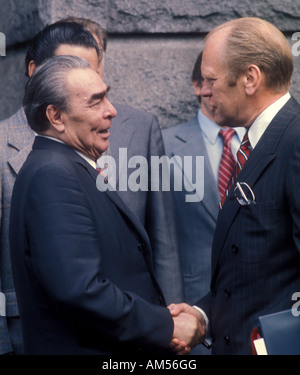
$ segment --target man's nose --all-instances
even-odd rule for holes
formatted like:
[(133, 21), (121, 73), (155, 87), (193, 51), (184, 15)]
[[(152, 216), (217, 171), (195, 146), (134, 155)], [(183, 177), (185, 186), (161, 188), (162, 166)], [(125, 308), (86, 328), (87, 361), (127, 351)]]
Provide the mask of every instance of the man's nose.
[(208, 82), (207, 80), (203, 80), (201, 90), (201, 96), (207, 97), (212, 96), (212, 91), (211, 86)]
[(112, 118), (116, 116), (117, 115), (117, 111), (116, 109), (109, 100), (107, 100), (105, 112), (105, 117), (110, 117)]

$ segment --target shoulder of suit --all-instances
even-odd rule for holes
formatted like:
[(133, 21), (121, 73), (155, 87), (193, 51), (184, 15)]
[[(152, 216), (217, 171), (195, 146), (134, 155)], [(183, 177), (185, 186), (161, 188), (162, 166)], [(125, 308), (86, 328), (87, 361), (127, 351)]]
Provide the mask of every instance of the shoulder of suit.
[(14, 114), (7, 118), (0, 121), (1, 124), (8, 124), (14, 122), (27, 122), (25, 113), (23, 107), (20, 107), (17, 112), (14, 113)]
[(33, 163), (40, 168), (52, 170), (63, 170), (71, 172), (71, 171), (78, 166), (79, 162), (84, 165), (88, 164), (73, 150), (63, 145), (54, 143), (54, 145), (63, 147), (60, 151), (57, 147), (51, 148), (47, 148), (39, 147), (37, 148), (33, 147), (34, 151), (36, 151), (39, 153), (31, 153), (28, 159), (28, 163)]
[(8, 118), (5, 119), (0, 122), (0, 132), (3, 133), (4, 131), (8, 131), (8, 129), (13, 129), (15, 132), (20, 131), (24, 133), (24, 132), (33, 133), (33, 132), (29, 126), (27, 120), (23, 107), (21, 107), (18, 111)]
[(163, 135), (168, 136), (174, 136), (179, 133), (187, 131), (195, 127), (199, 127), (198, 121), (197, 117), (195, 117), (190, 120), (184, 123), (182, 123), (166, 128), (162, 129), (162, 131)]
[(17, 149), (21, 149), (25, 147), (29, 144), (34, 140), (34, 133), (28, 124), (26, 116), (22, 106), (17, 112), (8, 118), (1, 121), (0, 124), (0, 139), (1, 145), (6, 147), (8, 143), (12, 145), (17, 147)]
[(135, 117), (139, 118), (144, 117), (150, 119), (156, 117), (155, 115), (149, 112), (148, 112), (134, 108), (130, 106), (119, 104), (113, 104), (117, 110), (118, 113), (117, 116), (118, 117), (122, 118), (130, 116), (131, 117)]

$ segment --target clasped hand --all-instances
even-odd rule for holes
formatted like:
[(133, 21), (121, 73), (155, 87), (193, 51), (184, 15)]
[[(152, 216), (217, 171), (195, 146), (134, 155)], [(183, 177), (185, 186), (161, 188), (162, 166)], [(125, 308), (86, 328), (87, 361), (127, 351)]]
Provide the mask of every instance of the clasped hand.
[(170, 348), (178, 354), (181, 355), (188, 354), (192, 348), (203, 341), (205, 336), (206, 328), (206, 323), (204, 318), (200, 311), (189, 305), (184, 303), (179, 304), (172, 304), (168, 306), (174, 321), (174, 326), (173, 337), (170, 343)]

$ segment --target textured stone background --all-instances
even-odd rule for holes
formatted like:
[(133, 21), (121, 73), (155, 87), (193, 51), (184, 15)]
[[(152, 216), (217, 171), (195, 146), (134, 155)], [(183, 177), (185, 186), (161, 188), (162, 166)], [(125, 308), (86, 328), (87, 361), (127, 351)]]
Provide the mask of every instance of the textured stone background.
[[(284, 32), (292, 47), (297, 41), (290, 40), (293, 34), (300, 31), (300, 0), (204, 0), (113, 0), (0, 0), (0, 31), (6, 35), (6, 56), (0, 57), (0, 119), (4, 119), (15, 112), (21, 104), (25, 80), (23, 61), (28, 40), (45, 25), (67, 16), (79, 16), (93, 19), (107, 29), (109, 34), (108, 48), (105, 59), (105, 81), (112, 86), (110, 97), (112, 101), (127, 104), (154, 113), (158, 117), (161, 127), (171, 126), (193, 117), (198, 107), (192, 88), (190, 77), (194, 62), (203, 45), (203, 39), (207, 32), (220, 23), (235, 18), (245, 16), (259, 16), (273, 23)], [(300, 57), (294, 56), (295, 70), (291, 92), (300, 102)], [(300, 45), (296, 48), (300, 55)]]

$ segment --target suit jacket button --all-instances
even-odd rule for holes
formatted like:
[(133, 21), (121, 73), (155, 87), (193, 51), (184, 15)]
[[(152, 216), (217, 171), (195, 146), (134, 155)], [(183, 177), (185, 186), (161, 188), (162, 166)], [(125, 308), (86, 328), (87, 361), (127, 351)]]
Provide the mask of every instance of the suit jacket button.
[(224, 292), (225, 297), (228, 299), (231, 297), (231, 291), (227, 289), (225, 289)]
[(229, 336), (225, 336), (224, 338), (224, 342), (227, 346), (230, 342), (230, 340)]
[(239, 251), (239, 247), (234, 244), (233, 244), (231, 248), (233, 253), (236, 255), (237, 255)]

